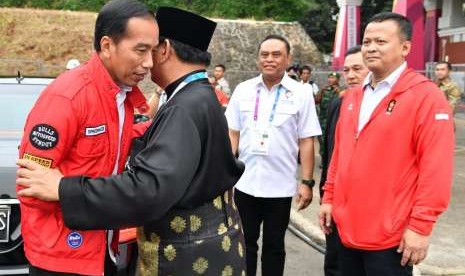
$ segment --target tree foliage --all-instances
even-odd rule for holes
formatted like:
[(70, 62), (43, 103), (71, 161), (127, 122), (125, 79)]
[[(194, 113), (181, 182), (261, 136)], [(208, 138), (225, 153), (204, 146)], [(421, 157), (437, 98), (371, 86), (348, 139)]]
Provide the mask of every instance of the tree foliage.
[[(192, 11), (206, 16), (233, 19), (240, 18), (253, 18), (259, 20), (267, 19), (281, 21), (297, 21), (311, 6), (314, 0), (257, 0), (253, 1), (245, 0), (141, 0), (154, 10), (160, 6), (170, 6), (177, 7)], [(97, 11), (109, 0), (0, 0), (0, 6), (15, 7), (26, 7), (52, 9), (79, 10)]]
[(367, 21), (374, 15), (381, 12), (392, 11), (393, 1), (394, 0), (364, 0), (362, 5), (361, 8), (361, 35), (363, 35), (364, 30), (367, 24)]
[(78, 10), (97, 11), (109, 0), (0, 0), (0, 6), (7, 7), (13, 7), (36, 8), (48, 9), (71, 10)]
[[(140, 0), (154, 10), (161, 6), (169, 6), (176, 7), (192, 11), (209, 17), (231, 19), (246, 18), (260, 20), (291, 21), (299, 21), (304, 27), (306, 31), (313, 39), (320, 51), (327, 53), (331, 53), (337, 22), (337, 16), (339, 9), (336, 0), (257, 0), (253, 1), (247, 0)], [(0, 0), (0, 6), (15, 7), (25, 7), (51, 9), (98, 11), (108, 0)], [(392, 9), (393, 0), (364, 0), (361, 9), (361, 21), (362, 35), (367, 20), (373, 15), (382, 11), (388, 11)]]
[(300, 22), (303, 26), (306, 31), (317, 45), (320, 51), (326, 53), (330, 53), (332, 50), (332, 45), (333, 45), (337, 22), (337, 16), (339, 9), (336, 0), (329, 0), (325, 1), (321, 0), (309, 10), (308, 10), (300, 20)]

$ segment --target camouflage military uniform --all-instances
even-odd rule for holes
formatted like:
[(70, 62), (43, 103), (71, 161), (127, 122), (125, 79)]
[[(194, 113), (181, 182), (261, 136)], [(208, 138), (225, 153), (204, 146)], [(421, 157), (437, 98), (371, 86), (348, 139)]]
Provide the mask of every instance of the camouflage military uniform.
[(448, 102), (452, 109), (455, 114), (455, 109), (459, 100), (461, 95), (460, 90), (458, 86), (455, 82), (451, 81), (447, 82), (448, 83), (440, 82), (438, 85), (440, 89), (444, 92)]
[(317, 94), (317, 101), (319, 104), (319, 115), (318, 113), (319, 121), (322, 130), (322, 134), (319, 138), (320, 146), (320, 155), (323, 156), (323, 147), (320, 145), (323, 145), (324, 141), (324, 136), (326, 132), (326, 123), (328, 114), (328, 106), (330, 102), (334, 99), (339, 97), (339, 93), (342, 89), (338, 86), (329, 86), (329, 85), (324, 87), (320, 91), (318, 96)]

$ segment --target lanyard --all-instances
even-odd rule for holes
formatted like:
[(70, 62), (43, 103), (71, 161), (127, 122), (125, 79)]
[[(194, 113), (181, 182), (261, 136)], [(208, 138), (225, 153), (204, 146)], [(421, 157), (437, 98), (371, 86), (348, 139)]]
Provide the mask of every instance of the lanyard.
[(175, 94), (185, 86), (194, 81), (201, 79), (207, 79), (207, 73), (205, 72), (198, 72), (189, 76), (184, 80), (181, 83), (175, 90), (169, 99), (166, 100), (163, 104), (167, 102), (173, 98)]
[[(269, 119), (269, 123), (271, 126), (272, 121), (273, 121), (276, 110), (276, 108), (279, 98), (281, 92), (284, 86), (280, 85), (276, 94), (276, 95), (272, 108)], [(258, 117), (258, 113), (260, 98), (260, 89), (257, 89), (255, 105), (254, 114), (254, 123), (257, 124)]]

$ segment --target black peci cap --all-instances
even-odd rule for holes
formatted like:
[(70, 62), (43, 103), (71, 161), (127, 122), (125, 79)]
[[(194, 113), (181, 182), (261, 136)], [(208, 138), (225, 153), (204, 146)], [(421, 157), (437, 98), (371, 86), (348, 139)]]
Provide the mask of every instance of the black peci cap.
[(169, 7), (161, 7), (157, 10), (156, 19), (158, 23), (160, 32), (160, 36), (178, 41), (203, 51), (207, 51), (210, 42), (217, 24), (215, 22), (201, 16), (180, 9)]

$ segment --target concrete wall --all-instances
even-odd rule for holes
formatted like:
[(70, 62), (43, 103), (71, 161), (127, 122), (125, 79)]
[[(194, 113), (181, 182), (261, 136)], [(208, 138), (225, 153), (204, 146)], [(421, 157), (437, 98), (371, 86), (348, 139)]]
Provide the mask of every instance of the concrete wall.
[(257, 71), (256, 62), (259, 43), (268, 35), (273, 34), (278, 34), (283, 36), (288, 39), (291, 45), (291, 52), (293, 55), (293, 60), (302, 64), (320, 65), (322, 62), (322, 57), (311, 38), (306, 33), (302, 26), (296, 22), (273, 22), (245, 20), (231, 20), (213, 19), (218, 23), (209, 50), (212, 54), (212, 66), (219, 63), (223, 64), (227, 67), (226, 76), (232, 89), (240, 82), (257, 75)]
[[(45, 10), (0, 8), (0, 75), (15, 75), (18, 69), (26, 76), (55, 76), (64, 71), (66, 62), (71, 58), (76, 58), (83, 62), (88, 58), (91, 52), (96, 13), (84, 12), (54, 11)], [(270, 34), (280, 34), (289, 40), (293, 49), (294, 59), (302, 64), (308, 63), (318, 65), (322, 62), (322, 58), (312, 40), (298, 23), (268, 22), (260, 22), (249, 20), (232, 20), (212, 19), (219, 22), (209, 50), (213, 55), (212, 65), (219, 63), (225, 64), (227, 68), (226, 76), (232, 89), (239, 82), (257, 75), (256, 61), (258, 44), (266, 36)], [(154, 87), (147, 79), (142, 86), (145, 92), (152, 94)]]
[[(293, 56), (293, 60), (301, 64), (320, 65), (323, 61), (322, 57), (311, 38), (306, 33), (302, 26), (296, 22), (271, 22), (244, 20), (234, 20), (212, 19), (218, 23), (208, 51), (212, 54), (212, 61), (209, 70), (209, 74), (213, 76), (213, 69), (214, 65), (220, 63), (226, 66), (226, 77), (232, 90), (234, 89), (237, 84), (258, 74), (256, 63), (259, 43), (268, 35), (273, 34), (278, 34), (283, 36), (288, 39), (291, 45), (291, 52)], [(155, 90), (155, 86), (147, 79), (141, 85), (142, 90), (149, 96)]]

